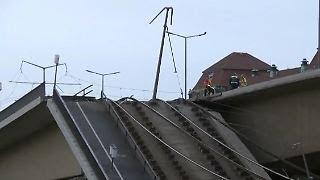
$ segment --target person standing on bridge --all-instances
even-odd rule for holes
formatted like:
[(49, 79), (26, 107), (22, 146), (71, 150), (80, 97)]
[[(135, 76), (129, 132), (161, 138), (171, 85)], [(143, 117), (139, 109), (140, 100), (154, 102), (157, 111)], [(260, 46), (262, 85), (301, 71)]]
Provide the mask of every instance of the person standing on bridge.
[(212, 87), (212, 76), (210, 79), (210, 75), (209, 77), (205, 79), (204, 84), (205, 88), (204, 89), (204, 96), (207, 96), (207, 94), (210, 95), (210, 94), (214, 94), (214, 89)]
[(241, 74), (240, 79), (240, 83), (241, 87), (243, 87), (247, 86), (247, 80), (245, 76), (243, 75), (245, 74)]
[(238, 88), (240, 84), (240, 80), (237, 74), (235, 72), (234, 75), (231, 76), (229, 82), (229, 83), (231, 87), (231, 89), (237, 89)]

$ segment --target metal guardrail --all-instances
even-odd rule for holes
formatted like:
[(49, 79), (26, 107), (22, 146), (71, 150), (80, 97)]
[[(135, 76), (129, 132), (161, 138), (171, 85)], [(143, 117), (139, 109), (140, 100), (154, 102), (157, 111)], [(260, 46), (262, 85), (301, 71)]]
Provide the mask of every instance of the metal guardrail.
[(73, 95), (73, 96), (77, 96), (78, 94), (83, 93), (82, 97), (83, 96), (84, 96), (92, 92), (94, 90), (90, 90), (86, 92), (87, 89), (93, 86), (94, 85), (90, 85), (86, 87)]
[(160, 179), (152, 168), (152, 167), (145, 156), (140, 149), (138, 145), (131, 134), (130, 134), (128, 129), (127, 128), (121, 120), (121, 118), (117, 111), (116, 111), (114, 106), (111, 104), (116, 103), (110, 99), (106, 98), (107, 97), (103, 94), (105, 98), (104, 100), (103, 98), (103, 103), (107, 106), (110, 113), (116, 121), (117, 127), (119, 127), (124, 134), (127, 138), (129, 142), (129, 143), (134, 149), (134, 150), (137, 154), (138, 159), (143, 163), (145, 169), (150, 176), (153, 177), (154, 180), (156, 180)]
[[(88, 154), (92, 160), (94, 157), (92, 153), (90, 151), (88, 147), (89, 145), (81, 138), (81, 134), (76, 126), (74, 118), (71, 116), (71, 112), (70, 111), (66, 105), (64, 101), (56, 89), (54, 89), (53, 94), (53, 99), (56, 104), (61, 112), (63, 116), (66, 120), (66, 122), (72, 130), (73, 133), (76, 133), (77, 137), (78, 137), (77, 140), (84, 144), (85, 144), (86, 148), (86, 152), (88, 152), (87, 156)], [(100, 171), (99, 172), (100, 174), (104, 174)]]
[(0, 122), (2, 121), (20, 109), (27, 105), (27, 104), (40, 97), (42, 101), (43, 100), (45, 99), (45, 85), (46, 84), (42, 83), (34, 89), (28, 93), (12, 104), (0, 112)]

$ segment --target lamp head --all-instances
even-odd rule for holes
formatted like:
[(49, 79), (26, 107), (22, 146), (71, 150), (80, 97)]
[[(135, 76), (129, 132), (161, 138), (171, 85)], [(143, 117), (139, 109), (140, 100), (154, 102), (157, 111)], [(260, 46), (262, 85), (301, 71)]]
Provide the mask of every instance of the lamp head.
[(55, 64), (59, 64), (59, 59), (60, 57), (57, 53), (54, 57), (54, 62)]

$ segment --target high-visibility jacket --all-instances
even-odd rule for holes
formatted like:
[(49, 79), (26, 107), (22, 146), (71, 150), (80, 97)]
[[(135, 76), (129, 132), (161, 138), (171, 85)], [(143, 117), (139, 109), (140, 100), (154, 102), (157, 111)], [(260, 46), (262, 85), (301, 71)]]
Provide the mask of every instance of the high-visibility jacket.
[(241, 86), (247, 86), (247, 81), (245, 77), (246, 76), (241, 76), (240, 78), (240, 82)]
[(208, 79), (207, 78), (204, 82), (204, 86), (207, 87), (208, 86), (212, 86), (212, 81)]

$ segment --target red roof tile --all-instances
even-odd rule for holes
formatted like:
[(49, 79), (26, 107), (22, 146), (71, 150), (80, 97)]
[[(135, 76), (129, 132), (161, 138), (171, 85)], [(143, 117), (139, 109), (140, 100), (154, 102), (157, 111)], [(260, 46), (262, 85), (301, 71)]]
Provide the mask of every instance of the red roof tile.
[(318, 52), (317, 52), (310, 63), (309, 68), (313, 69), (320, 68), (320, 59), (318, 57)]
[[(242, 75), (242, 74), (246, 77), (248, 85), (249, 85), (269, 80), (274, 79), (271, 78), (269, 73), (270, 65), (247, 53), (238, 53), (234, 52), (224, 58), (216, 63), (205, 70), (195, 86), (193, 90), (204, 88), (203, 81), (208, 78), (209, 74), (213, 73), (213, 78), (212, 80), (214, 85), (219, 85), (225, 87), (228, 91), (229, 83), (229, 77), (235, 73), (238, 75)], [(278, 78), (295, 74), (300, 73), (300, 67), (296, 67), (298, 68), (289, 69), (278, 71), (276, 76), (274, 78)], [(314, 69), (320, 62), (318, 64), (317, 53), (309, 66), (310, 69)], [(258, 70), (255, 76), (253, 76), (253, 69)]]
[[(269, 73), (266, 72), (270, 67), (270, 65), (247, 53), (242, 53), (234, 52), (224, 58), (205, 70), (204, 69), (203, 73), (201, 77), (194, 88), (194, 89), (198, 89), (203, 88), (203, 81), (207, 78), (209, 74), (213, 73), (213, 84), (228, 87), (229, 85), (229, 77), (235, 73), (239, 75), (244, 74), (249, 84), (260, 82), (269, 79)], [(252, 70), (255, 69), (260, 70), (255, 77), (252, 77)]]
[(262, 70), (266, 70), (271, 67), (270, 66), (270, 65), (247, 53), (244, 53), (234, 52), (219, 61), (210, 67), (205, 70), (204, 72), (210, 71), (214, 71), (216, 69), (233, 69), (250, 70), (255, 69)]

